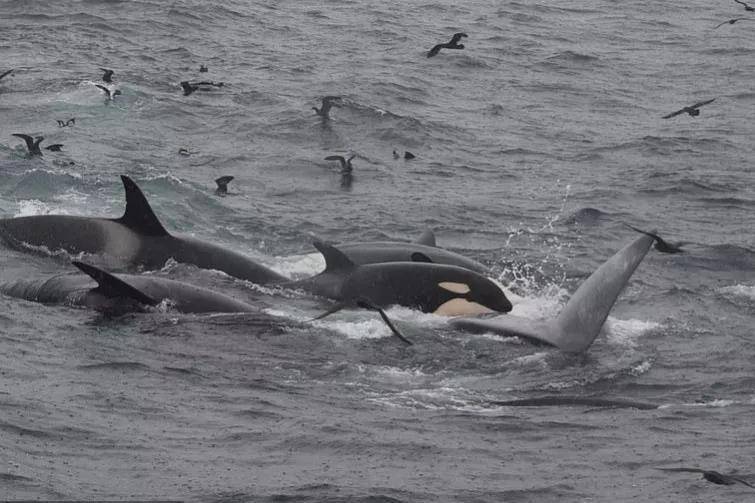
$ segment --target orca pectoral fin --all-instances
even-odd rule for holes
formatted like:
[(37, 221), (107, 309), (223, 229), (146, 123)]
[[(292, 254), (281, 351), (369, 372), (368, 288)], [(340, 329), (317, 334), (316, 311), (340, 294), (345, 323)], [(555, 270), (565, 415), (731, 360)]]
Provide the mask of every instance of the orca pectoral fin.
[(311, 321), (317, 321), (323, 319), (328, 316), (335, 313), (340, 311), (348, 307), (348, 304), (344, 303), (338, 303), (327, 310), (323, 313), (310, 320)]
[(139, 234), (156, 237), (169, 235), (156, 216), (143, 193), (136, 183), (132, 179), (125, 175), (121, 175), (122, 180), (126, 194), (126, 208), (123, 216), (113, 220), (124, 225)]
[(372, 310), (377, 311), (383, 320), (395, 336), (399, 338), (403, 342), (408, 345), (413, 345), (412, 341), (406, 338), (398, 329), (392, 321), (387, 315), (383, 309), (366, 299), (362, 298), (362, 299), (357, 300), (357, 305), (360, 307)]
[(489, 319), (458, 318), (451, 321), (451, 325), (458, 328), (479, 332), (488, 331), (507, 336), (515, 336), (553, 346), (570, 353), (579, 353), (585, 351), (593, 342), (599, 333), (610, 311), (627, 282), (654, 242), (652, 237), (643, 235), (625, 247), (610, 258), (588, 277), (571, 297), (556, 319), (540, 321), (505, 315)]
[(157, 305), (158, 301), (112, 274), (89, 264), (73, 260), (72, 264), (96, 281), (98, 285), (97, 289), (107, 297), (119, 297), (132, 299), (142, 304), (151, 305)]
[(433, 230), (427, 229), (413, 242), (426, 246), (437, 247), (436, 240)]

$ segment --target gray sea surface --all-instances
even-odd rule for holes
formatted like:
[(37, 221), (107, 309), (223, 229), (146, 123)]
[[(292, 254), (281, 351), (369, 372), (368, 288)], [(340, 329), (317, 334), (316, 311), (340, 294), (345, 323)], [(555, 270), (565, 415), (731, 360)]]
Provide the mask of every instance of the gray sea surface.
[[(16, 69), (0, 82), (0, 217), (53, 213), (119, 217), (125, 205), (119, 175), (128, 174), (141, 186), (166, 228), (225, 245), (296, 279), (317, 273), (324, 264), (310, 243), (316, 238), (334, 242), (413, 239), (426, 229), (435, 230), (439, 245), (488, 264), (515, 304), (513, 313), (540, 319), (555, 315), (584, 278), (636, 235), (624, 222), (688, 243), (680, 255), (648, 254), (614, 308), (602, 333), (585, 354), (576, 356), (502, 337), (455, 332), (443, 318), (397, 307), (387, 311), (416, 343), (409, 348), (397, 341), (374, 313), (349, 310), (315, 323), (308, 321), (331, 304), (297, 291), (261, 286), (172, 261), (153, 274), (209, 286), (261, 307), (258, 315), (181, 315), (168, 308), (111, 319), (92, 311), (0, 298), (0, 496), (11, 499), (176, 499), (188, 501), (511, 502), (620, 501), (755, 502), (755, 491), (743, 485), (715, 486), (696, 474), (663, 472), (655, 467), (688, 466), (735, 473), (755, 482), (755, 121), (755, 23), (716, 24), (749, 13), (732, 1), (519, 1), (224, 1), (0, 0), (0, 71)], [(30, 253), (4, 246), (0, 248), (0, 282), (74, 271), (65, 253)], [(657, 410), (495, 406), (491, 402), (556, 394), (624, 399), (660, 404)], [(27, 160), (23, 143), (11, 133), (41, 135), (64, 149)], [(458, 31), (467, 32), (466, 48), (425, 58), (426, 51)], [(343, 184), (337, 165), (324, 156), (356, 154), (352, 184)], [(100, 89), (101, 67), (113, 68), (120, 95), (109, 103)], [(224, 87), (183, 97), (181, 80), (223, 81)], [(325, 123), (311, 110), (325, 94), (344, 97)], [(660, 118), (676, 109), (712, 98), (697, 117)], [(235, 175), (227, 198), (215, 195), (214, 178)], [(394, 159), (393, 151), (415, 153), (414, 160)]]

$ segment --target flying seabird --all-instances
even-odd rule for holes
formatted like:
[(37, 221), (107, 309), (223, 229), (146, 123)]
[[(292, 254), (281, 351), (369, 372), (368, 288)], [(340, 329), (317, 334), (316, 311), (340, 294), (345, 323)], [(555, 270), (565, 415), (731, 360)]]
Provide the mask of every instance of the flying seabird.
[(5, 73), (0, 74), (0, 80), (1, 80), (8, 75), (10, 75), (14, 70), (15, 69), (11, 69), (4, 72)]
[(104, 68), (100, 68), (103, 72), (104, 70), (104, 75), (102, 76), (102, 80), (107, 83), (112, 83), (112, 78), (114, 74), (114, 71), (109, 69)]
[(695, 468), (677, 467), (679, 468), (655, 468), (658, 470), (673, 472), (684, 472), (701, 473), (704, 479), (716, 484), (723, 485), (732, 485), (736, 483), (740, 483), (749, 487), (755, 489), (755, 486), (739, 478), (729, 475), (710, 470), (706, 470)]
[(224, 83), (222, 82), (214, 83), (216, 82), (208, 82), (204, 81), (195, 83), (187, 81), (181, 81), (180, 84), (183, 90), (184, 96), (187, 96), (191, 94), (196, 91), (205, 90), (208, 89), (202, 89), (201, 86), (223, 87)]
[(459, 40), (463, 37), (468, 37), (467, 33), (459, 33), (455, 33), (450, 41), (446, 43), (440, 44), (435, 45), (427, 54), (428, 58), (436, 56), (442, 48), (449, 49), (464, 49), (464, 44), (458, 44)]
[(739, 17), (741, 18), (736, 18), (725, 21), (721, 23), (714, 27), (714, 29), (716, 29), (726, 24), (730, 24), (732, 25), (736, 23), (737, 21), (746, 20), (751, 20), (755, 21), (755, 19), (751, 18), (743, 17)]
[(693, 117), (700, 115), (700, 111), (699, 108), (712, 102), (716, 99), (714, 98), (709, 100), (708, 100), (697, 103), (691, 106), (688, 106), (669, 114), (662, 117), (664, 119), (672, 118), (683, 113), (687, 113)]
[(75, 118), (72, 118), (66, 121), (58, 120), (57, 119), (58, 126), (61, 127), (66, 127), (75, 124)]
[(204, 65), (200, 65), (199, 72), (202, 73), (208, 72), (208, 67)]
[(11, 135), (22, 139), (25, 141), (29, 156), (43, 155), (40, 149), (40, 144), (44, 137), (38, 136), (34, 138), (29, 135), (18, 133), (14, 133)]
[(341, 97), (337, 96), (324, 96), (322, 99), (322, 104), (319, 110), (316, 106), (311, 108), (324, 120), (329, 118), (329, 112), (335, 102), (341, 100)]
[(673, 244), (666, 241), (656, 234), (639, 229), (629, 224), (625, 223), (623, 224), (635, 231), (646, 235), (653, 238), (655, 241), (655, 247), (659, 252), (672, 254), (685, 252), (679, 247), (685, 242), (680, 242)]
[(222, 176), (216, 179), (215, 181), (217, 185), (216, 194), (220, 195), (224, 195), (228, 193), (228, 185), (234, 178), (234, 176), (226, 175), (227, 176)]
[(98, 88), (105, 92), (109, 101), (112, 101), (115, 97), (116, 96), (121, 94), (121, 91), (117, 89), (111, 92), (111, 90), (106, 87), (99, 84), (95, 84)]
[(751, 12), (755, 12), (755, 8), (754, 8), (750, 6), (746, 3), (742, 1), (738, 0), (733, 0), (737, 3), (740, 4), (744, 7), (745, 11)]
[(331, 155), (323, 159), (328, 160), (336, 160), (340, 162), (341, 166), (341, 175), (350, 174), (353, 170), (352, 161), (357, 155), (353, 155), (346, 160), (343, 156), (335, 155)]

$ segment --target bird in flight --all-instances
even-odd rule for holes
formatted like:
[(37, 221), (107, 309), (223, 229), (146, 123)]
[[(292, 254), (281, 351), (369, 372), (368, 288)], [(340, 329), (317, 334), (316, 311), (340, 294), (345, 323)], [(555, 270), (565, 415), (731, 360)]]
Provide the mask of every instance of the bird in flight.
[(701, 473), (704, 479), (716, 484), (723, 485), (734, 485), (735, 483), (739, 483), (755, 489), (755, 486), (739, 478), (729, 475), (710, 470), (706, 470), (695, 468), (677, 467), (679, 468), (655, 468), (658, 470), (673, 472), (682, 472)]
[(734, 18), (723, 22), (715, 26), (714, 29), (716, 29), (726, 24), (730, 24), (732, 25), (739, 21), (744, 20), (748, 20), (755, 21), (755, 19), (751, 18), (743, 17), (739, 17), (741, 18)]
[(11, 69), (6, 71), (1, 74), (0, 75), (0, 80), (1, 80), (8, 75), (10, 75), (14, 70), (15, 69)]
[(664, 119), (671, 118), (681, 114), (686, 113), (693, 117), (700, 115), (700, 111), (699, 108), (712, 102), (716, 99), (714, 98), (709, 100), (703, 101), (690, 106), (688, 106), (662, 117)]
[(428, 58), (436, 56), (442, 48), (449, 49), (464, 49), (465, 46), (463, 44), (459, 44), (460, 39), (468, 37), (467, 33), (463, 33), (455, 33), (450, 41), (446, 43), (438, 44), (428, 51), (427, 56)]
[(111, 92), (108, 88), (99, 84), (95, 84), (98, 88), (102, 90), (107, 96), (108, 101), (112, 101), (115, 97), (116, 96), (121, 94), (121, 90), (115, 90)]
[(751, 12), (755, 12), (755, 8), (754, 8), (750, 6), (746, 3), (742, 1), (738, 0), (733, 0), (737, 3), (743, 6), (745, 10), (746, 11)]
[(341, 97), (337, 96), (324, 96), (322, 99), (322, 104), (320, 108), (312, 107), (313, 110), (324, 120), (329, 118), (329, 112), (336, 102), (340, 102)]
[(102, 80), (107, 83), (112, 83), (112, 78), (114, 74), (114, 71), (109, 69), (104, 68), (100, 68), (104, 73), (102, 77)]

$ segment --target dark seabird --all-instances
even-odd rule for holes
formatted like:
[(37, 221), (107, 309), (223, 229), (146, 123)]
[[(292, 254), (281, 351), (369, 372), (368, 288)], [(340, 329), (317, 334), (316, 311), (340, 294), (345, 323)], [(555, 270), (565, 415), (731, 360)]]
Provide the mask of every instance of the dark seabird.
[(740, 483), (749, 487), (755, 489), (755, 486), (739, 478), (729, 475), (710, 470), (706, 470), (695, 468), (677, 467), (679, 468), (655, 468), (658, 470), (673, 472), (682, 472), (701, 473), (704, 479), (716, 484), (723, 485), (733, 485), (737, 483)]
[(685, 243), (681, 242), (673, 244), (667, 242), (657, 235), (653, 233), (642, 230), (625, 223), (623, 224), (633, 230), (651, 237), (655, 240), (655, 249), (662, 253), (670, 253), (668, 254), (682, 253), (685, 251), (680, 248), (680, 246)]
[(435, 45), (427, 54), (428, 58), (436, 56), (442, 48), (449, 49), (464, 49), (465, 46), (462, 44), (458, 44), (459, 40), (464, 37), (465, 38), (469, 36), (465, 33), (455, 33), (450, 41), (446, 43), (440, 44)]
[(4, 72), (5, 73), (0, 74), (0, 80), (1, 80), (5, 77), (11, 74), (11, 73), (15, 70), (11, 69)]
[(346, 160), (343, 156), (335, 155), (330, 156), (326, 156), (325, 160), (336, 160), (340, 162), (341, 166), (341, 175), (351, 174), (353, 170), (352, 161), (355, 157), (355, 155), (353, 155)]
[(716, 29), (726, 24), (730, 24), (732, 25), (736, 23), (737, 21), (746, 20), (751, 20), (755, 21), (755, 19), (751, 18), (741, 17), (740, 18), (736, 18), (725, 21), (721, 23), (714, 27), (714, 29)]
[(116, 96), (121, 94), (121, 91), (117, 89), (111, 92), (107, 87), (97, 84), (94, 85), (106, 93), (107, 97), (108, 100), (112, 101), (115, 97)]
[(337, 96), (324, 96), (322, 99), (322, 104), (320, 109), (313, 107), (312, 108), (317, 114), (324, 119), (329, 119), (329, 112), (333, 105), (337, 101), (342, 99)]
[(200, 65), (199, 71), (200, 73), (204, 73), (208, 72), (208, 67), (204, 65)]
[(226, 175), (227, 176), (222, 176), (216, 179), (215, 181), (217, 185), (216, 194), (220, 195), (224, 195), (228, 193), (228, 185), (234, 178), (234, 176)]
[(29, 156), (34, 156), (38, 155), (41, 156), (42, 154), (40, 147), (40, 143), (44, 138), (40, 136), (34, 138), (29, 135), (17, 133), (14, 133), (11, 135), (22, 139), (25, 141)]
[(66, 127), (75, 124), (75, 118), (72, 118), (66, 121), (58, 120), (57, 119), (58, 126), (61, 127)]
[(691, 106), (688, 106), (669, 114), (662, 117), (664, 119), (671, 118), (684, 113), (688, 113), (690, 116), (695, 117), (700, 115), (700, 111), (699, 108), (714, 101), (715, 98), (697, 103)]
[(63, 144), (52, 144), (43, 148), (50, 151), (57, 152), (62, 151)]
[(200, 87), (202, 86), (223, 87), (224, 83), (222, 82), (214, 83), (216, 82), (206, 82), (204, 81), (195, 83), (187, 81), (182, 81), (180, 84), (183, 90), (184, 96), (187, 96), (191, 94), (196, 91), (205, 90)]
[(737, 3), (743, 6), (745, 10), (746, 11), (751, 12), (755, 12), (755, 8), (754, 8), (750, 6), (746, 3), (742, 1), (738, 0), (733, 0)]
[(103, 72), (104, 70), (104, 75), (102, 76), (102, 80), (107, 83), (112, 83), (112, 78), (114, 74), (114, 71), (109, 69), (104, 68), (100, 68)]
[(199, 152), (193, 151), (188, 150), (190, 149), (185, 148), (180, 148), (178, 151), (178, 155), (189, 156)]

